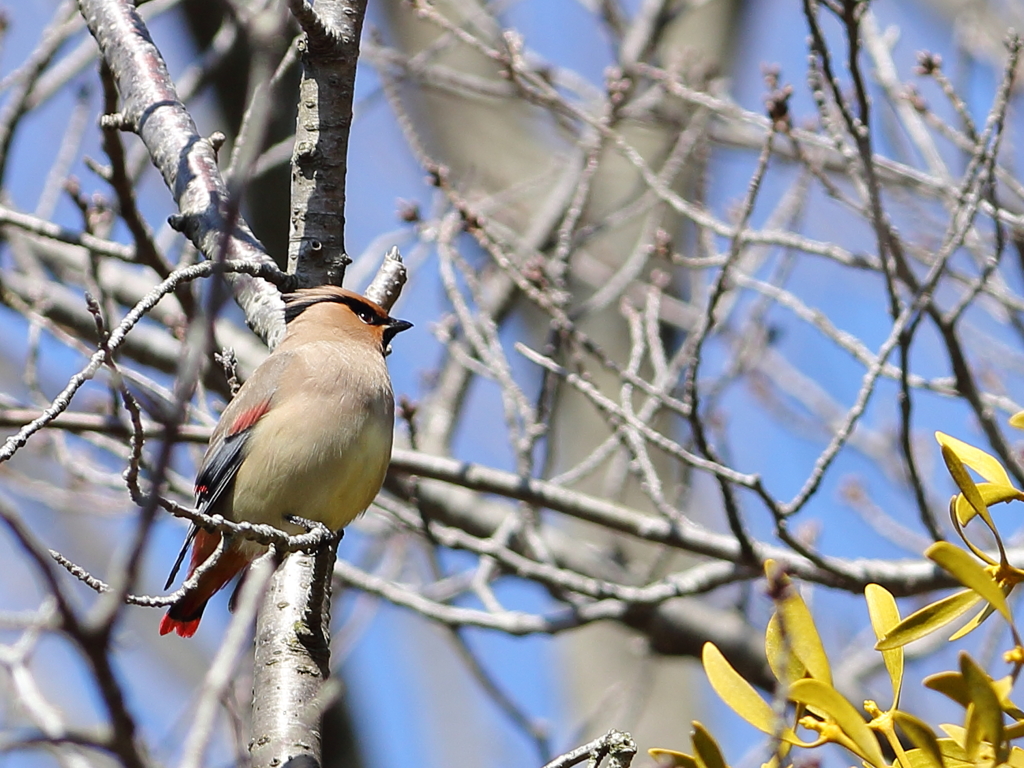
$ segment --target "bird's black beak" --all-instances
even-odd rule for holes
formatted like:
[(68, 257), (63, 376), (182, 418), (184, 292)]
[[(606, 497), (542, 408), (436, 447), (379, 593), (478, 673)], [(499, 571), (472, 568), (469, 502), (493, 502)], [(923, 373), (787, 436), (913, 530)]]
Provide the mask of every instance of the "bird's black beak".
[(388, 322), (383, 331), (384, 352), (385, 356), (390, 354), (391, 350), (391, 341), (397, 334), (413, 327), (412, 323), (407, 321), (394, 318), (389, 318)]

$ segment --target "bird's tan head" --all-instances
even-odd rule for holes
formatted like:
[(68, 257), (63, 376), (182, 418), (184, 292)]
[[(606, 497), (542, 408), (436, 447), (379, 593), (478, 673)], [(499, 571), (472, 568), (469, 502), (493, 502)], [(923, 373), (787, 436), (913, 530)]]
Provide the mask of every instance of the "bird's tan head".
[(285, 307), (285, 320), (288, 327), (287, 338), (309, 335), (315, 337), (327, 334), (341, 334), (355, 341), (364, 341), (379, 347), (383, 354), (389, 354), (391, 340), (399, 333), (412, 327), (408, 321), (393, 318), (378, 304), (352, 291), (336, 286), (320, 286), (315, 288), (303, 289), (284, 295)]

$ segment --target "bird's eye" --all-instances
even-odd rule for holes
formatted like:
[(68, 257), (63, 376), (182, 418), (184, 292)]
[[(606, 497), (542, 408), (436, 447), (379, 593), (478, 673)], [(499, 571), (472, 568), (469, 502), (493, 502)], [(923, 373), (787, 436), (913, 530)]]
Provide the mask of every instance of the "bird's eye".
[(356, 314), (363, 323), (368, 324), (373, 324), (376, 318), (373, 312), (366, 308), (361, 308), (356, 310)]

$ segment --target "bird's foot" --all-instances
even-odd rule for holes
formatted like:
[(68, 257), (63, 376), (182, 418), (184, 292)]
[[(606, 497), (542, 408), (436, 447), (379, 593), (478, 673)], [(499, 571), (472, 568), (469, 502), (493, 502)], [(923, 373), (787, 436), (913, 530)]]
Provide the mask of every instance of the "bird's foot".
[(307, 534), (313, 534), (308, 552), (323, 546), (336, 547), (344, 535), (344, 529), (333, 531), (321, 522), (307, 519), (296, 515), (288, 515), (284, 518), (289, 522), (304, 528)]

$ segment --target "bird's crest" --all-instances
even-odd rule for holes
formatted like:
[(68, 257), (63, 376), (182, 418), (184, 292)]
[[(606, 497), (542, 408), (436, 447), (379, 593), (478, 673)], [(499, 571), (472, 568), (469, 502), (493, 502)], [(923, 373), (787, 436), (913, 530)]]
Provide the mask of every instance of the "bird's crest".
[(357, 293), (335, 286), (321, 286), (315, 288), (303, 289), (284, 295), (285, 309), (285, 322), (289, 323), (299, 316), (308, 308), (318, 303), (327, 302), (346, 304), (358, 315), (367, 314), (378, 322), (372, 324), (385, 324), (388, 319), (388, 314), (382, 307)]

